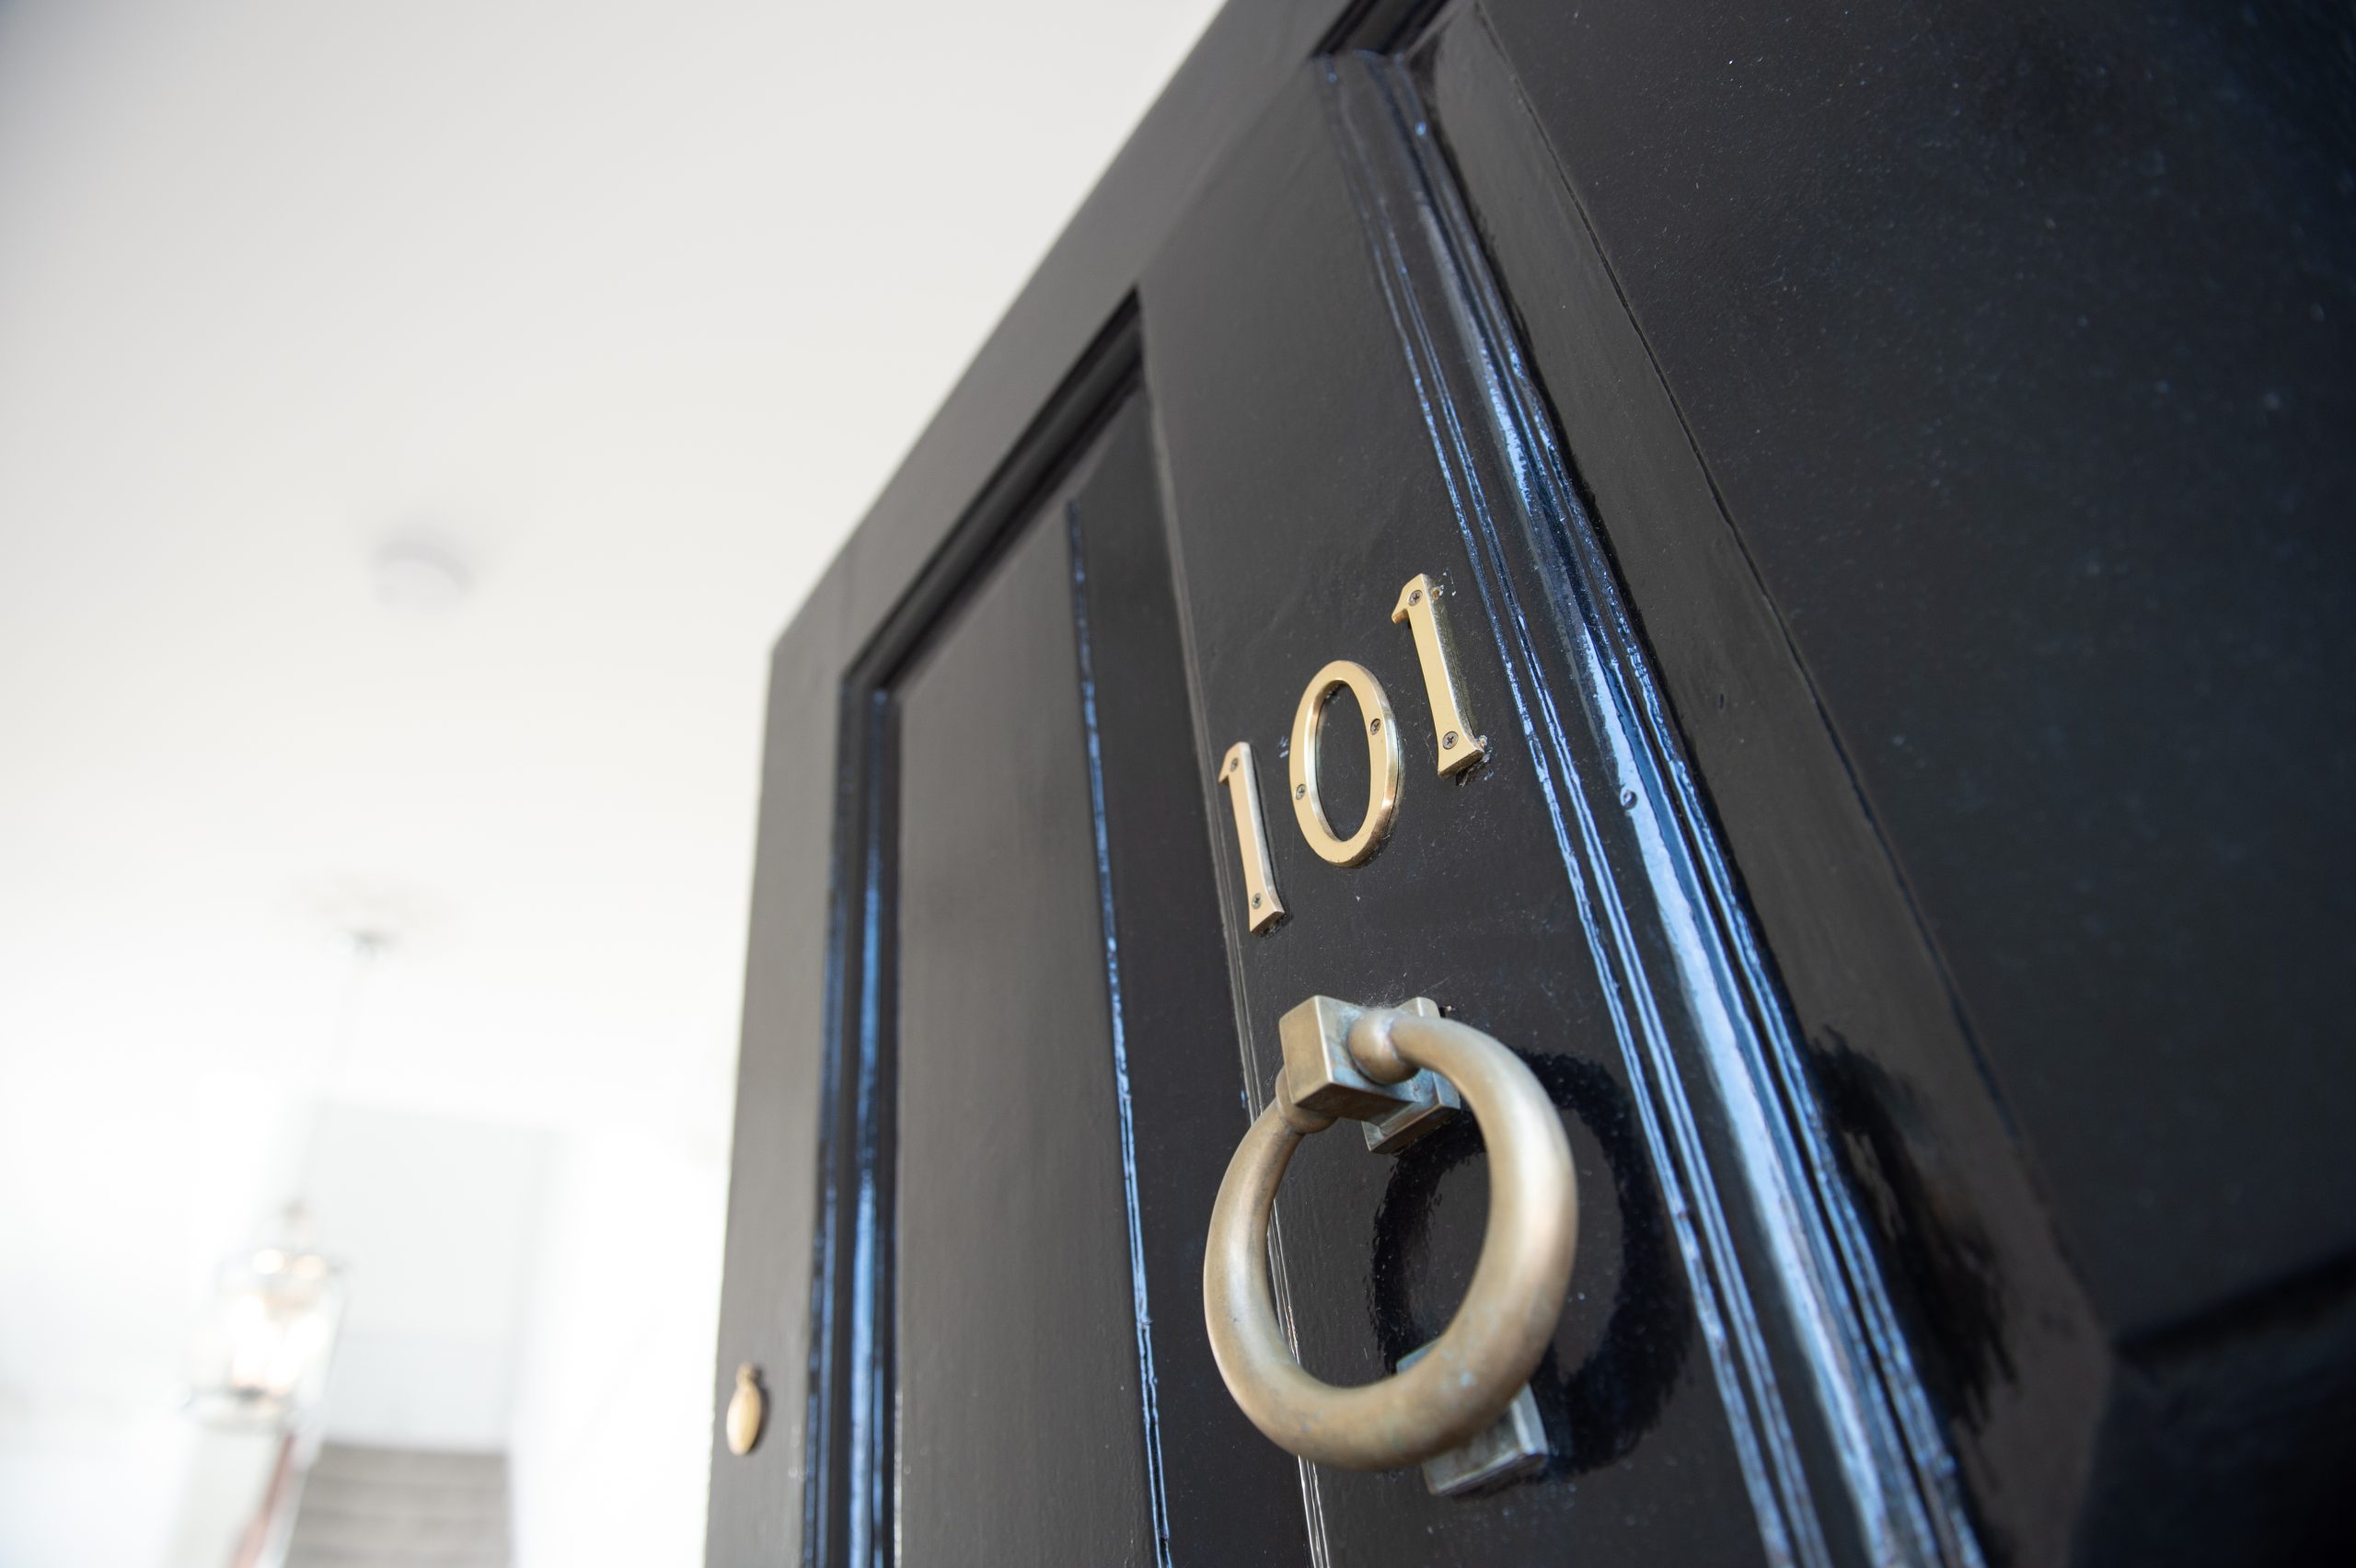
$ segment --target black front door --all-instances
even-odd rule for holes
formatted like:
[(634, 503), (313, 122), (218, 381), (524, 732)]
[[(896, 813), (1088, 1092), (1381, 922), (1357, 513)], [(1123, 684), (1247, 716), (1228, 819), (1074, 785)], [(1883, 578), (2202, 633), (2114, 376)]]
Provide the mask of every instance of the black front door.
[[(1739, 369), (1750, 345), (1646, 310), (1677, 293), (1625, 207), (1560, 161), (1611, 90), (1516, 6), (1459, 6), (1372, 51), (1334, 37), (1285, 69), (1120, 276), (1119, 302), (949, 528), (904, 549), (871, 525), (780, 648), (720, 1359), (758, 1366), (768, 1434), (748, 1456), (714, 1452), (714, 1563), (1950, 1564), (2168, 1561), (2235, 1540), (2251, 1560), (2292, 1561), (2316, 1522), (2200, 1513), (2178, 1532), (2135, 1506), (2216, 1429), (2269, 1434), (2233, 1463), (2321, 1475), (2316, 1410), (2269, 1398), (2351, 1333), (2342, 1308), (2145, 1353), (2065, 1228), (2130, 1197), (2083, 1182), (2055, 1198), (1977, 1043), (1934, 917), (1926, 916), (1826, 700), (1871, 672), (1835, 623), (1794, 624), (1760, 574), (1774, 532), (1730, 517), (1727, 484), (1761, 485), (1770, 437), (1729, 424), (1724, 386), (1673, 362)], [(1519, 1055), (1561, 1119), (1576, 1170), (1578, 1251), (1551, 1345), (1528, 1384), (1541, 1434), (1510, 1480), (1452, 1492), (1421, 1468), (1365, 1472), (1297, 1461), (1242, 1417), (1213, 1362), (1201, 1290), (1209, 1216), (1231, 1152), (1273, 1090), (1282, 1016), (1313, 996), (1397, 1007), (1425, 997)], [(1385, 1153), (1346, 1123), (1304, 1143), (1276, 1205), (1275, 1294), (1300, 1363), (1339, 1385), (1385, 1378), (1449, 1324), (1479, 1258), (1491, 1160), (1479, 1126), (1464, 1116)], [(1981, 820), (1985, 874), (2049, 854)], [(1853, 619), (1900, 647), (1905, 628), (1861, 591)], [(1671, 56), (1628, 52), (1659, 95), (1686, 82)], [(1819, 463), (1882, 437), (1818, 426)], [(1964, 744), (1955, 697), (1915, 744)], [(2251, 1255), (2223, 1297), (2289, 1266)], [(1749, 107), (1702, 132), (1760, 131)], [(1632, 88), (1616, 130), (1649, 123)]]
[[(1853, 1325), (1887, 1304), (1856, 1299), (1806, 1145), (1781, 1099), (1778, 1005), (1742, 934), (1647, 669), (1432, 139), (1407, 73), (1370, 55), (1303, 68), (1140, 281), (1138, 316), (1103, 352), (1132, 362), (1054, 477), (874, 672), (841, 1003), (865, 1044), (838, 1085), (832, 1412), (844, 1474), (820, 1524), (858, 1561), (887, 1532), (907, 1563), (1281, 1562), (1661, 1563), (1932, 1560), (1961, 1528), (1932, 1455), (1909, 1446), (1903, 1356), (1878, 1360)], [(1314, 994), (1392, 1005), (1421, 996), (1514, 1048), (1553, 1101), (1575, 1151), (1581, 1243), (1553, 1347), (1530, 1384), (1545, 1434), (1537, 1473), (1472, 1496), (1435, 1495), (1419, 1469), (1369, 1474), (1298, 1463), (1243, 1421), (1211, 1363), (1199, 1287), (1207, 1223), (1227, 1158), (1272, 1088), (1279, 1015)], [(1480, 1251), (1487, 1155), (1469, 1117), (1392, 1155), (1345, 1131), (1307, 1144), (1278, 1201), (1279, 1288), (1303, 1365), (1337, 1384), (1379, 1379), (1446, 1326)], [(1396, 816), (1360, 864), (1322, 858), (1298, 823), (1288, 750), (1305, 688), (1334, 660), (1360, 665), (1376, 685), (1323, 706), (1316, 794), (1334, 840), (1357, 833), (1371, 773), (1400, 755)], [(1406, 599), (1414, 579), (1445, 622), (1456, 698), (1436, 710)], [(1219, 774), (1236, 742), (1254, 759), (1240, 787)]]

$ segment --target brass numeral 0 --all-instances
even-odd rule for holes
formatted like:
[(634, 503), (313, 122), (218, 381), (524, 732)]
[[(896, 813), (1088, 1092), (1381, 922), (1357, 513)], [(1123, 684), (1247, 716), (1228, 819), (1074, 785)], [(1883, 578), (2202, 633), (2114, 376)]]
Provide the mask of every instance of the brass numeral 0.
[[(1388, 835), (1399, 806), (1403, 759), (1393, 713), (1383, 688), (1369, 669), (1350, 660), (1334, 660), (1317, 672), (1300, 698), (1292, 726), (1288, 763), (1293, 808), (1299, 826), (1315, 852), (1332, 864), (1347, 867), (1361, 864), (1372, 856)], [(1320, 790), (1321, 742), (1326, 708), (1334, 695), (1345, 687), (1355, 696), (1363, 720), (1369, 763), (1369, 795), (1365, 815), (1356, 831), (1345, 840), (1334, 833), (1326, 816)]]
[(1229, 748), (1217, 777), (1227, 786), (1242, 865), (1248, 928), (1254, 934), (1265, 932), (1284, 917), (1285, 908), (1277, 893), (1260, 800), (1252, 747), (1241, 741)]
[(1446, 616), (1439, 601), (1443, 589), (1420, 572), (1404, 584), (1391, 617), (1393, 622), (1407, 622), (1412, 631), (1424, 680), (1437, 742), (1437, 772), (1442, 777), (1452, 777), (1473, 766), (1485, 755), (1486, 741), (1476, 731)]

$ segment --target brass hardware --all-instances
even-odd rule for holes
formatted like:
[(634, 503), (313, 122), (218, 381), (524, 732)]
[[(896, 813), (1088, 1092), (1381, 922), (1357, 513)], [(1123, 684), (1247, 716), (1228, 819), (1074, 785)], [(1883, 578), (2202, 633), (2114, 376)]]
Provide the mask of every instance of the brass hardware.
[[(1361, 1130), (1368, 1151), (1394, 1156), (1429, 1134), (1454, 1120), (1462, 1111), (1462, 1102), (1454, 1087), (1445, 1077), (1425, 1070), (1398, 1088), (1411, 1092), (1411, 1101), (1380, 1120), (1362, 1124)], [(1423, 998), (1417, 998), (1409, 1007), (1430, 1006)], [(1435, 1008), (1429, 1016), (1439, 1016)]]
[(1286, 1080), (1295, 1105), (1328, 1117), (1372, 1121), (1390, 1114), (1407, 1102), (1391, 1083), (1376, 1081), (1360, 1069), (1347, 1046), (1348, 1025), (1361, 1009), (1334, 998), (1317, 995), (1284, 1013), (1277, 1025)]
[[(1214, 1356), (1230, 1393), (1256, 1427), (1283, 1447), (1314, 1462), (1357, 1470), (1397, 1469), (1487, 1440), (1489, 1429), (1511, 1412), (1551, 1341), (1566, 1293), (1576, 1250), (1577, 1191), (1567, 1140), (1553, 1104), (1529, 1068), (1490, 1035), (1428, 1011), (1368, 1008), (1312, 997), (1279, 1022), (1286, 1060), (1270, 1100), (1232, 1157), (1213, 1208), (1204, 1266), (1206, 1320)], [(1275, 1194), (1298, 1143), (1338, 1117), (1396, 1114), (1399, 1088), (1424, 1071), (1449, 1080), (1480, 1124), (1488, 1148), (1491, 1198), (1481, 1256), (1458, 1313), (1439, 1339), (1390, 1377), (1362, 1387), (1337, 1388), (1315, 1378), (1294, 1361), (1273, 1304), (1266, 1238)], [(1298, 1071), (1308, 1093), (1292, 1092)]]
[[(1278, 1022), (1288, 1082), (1295, 1085), (1295, 1103), (1322, 1113), (1361, 1121), (1365, 1143), (1371, 1152), (1395, 1154), (1455, 1118), (1462, 1104), (1454, 1088), (1446, 1078), (1426, 1069), (1398, 1084), (1373, 1081), (1358, 1069), (1344, 1044), (1349, 1020), (1362, 1009), (1320, 996), (1291, 1009)], [(1430, 998), (1415, 997), (1403, 1009), (1420, 1017), (1439, 1018), (1442, 1011)]]
[[(1387, 836), (1397, 813), (1403, 766), (1393, 713), (1383, 688), (1369, 669), (1350, 660), (1335, 660), (1323, 666), (1309, 683), (1297, 707), (1291, 732), (1288, 767), (1293, 809), (1303, 835), (1321, 858), (1337, 866), (1356, 866), (1370, 859)], [(1335, 835), (1325, 814), (1320, 789), (1320, 751), (1325, 711), (1334, 694), (1346, 687), (1354, 695), (1363, 718), (1369, 761), (1369, 797), (1364, 819), (1346, 840)]]
[(1413, 634), (1435, 729), (1438, 773), (1443, 778), (1456, 776), (1479, 762), (1486, 755), (1486, 740), (1477, 733), (1460, 670), (1460, 663), (1446, 614), (1439, 602), (1443, 590), (1426, 575), (1419, 573), (1405, 583), (1391, 617), (1394, 623), (1407, 622)]
[[(1454, 1497), (1478, 1494), (1543, 1469), (1548, 1450), (1533, 1392), (1525, 1382), (1499, 1418), (1466, 1443), (1424, 1460), (1423, 1470), (1427, 1491), (1435, 1495)], [(1400, 1363), (1403, 1369), (1421, 1359), (1430, 1348), (1426, 1345), (1406, 1355)]]
[(1248, 928), (1253, 934), (1263, 933), (1284, 917), (1285, 907), (1277, 893), (1263, 813), (1252, 747), (1247, 742), (1238, 742), (1227, 751), (1218, 777), (1227, 785), (1244, 875), (1243, 894)]
[(741, 1364), (737, 1371), (734, 1389), (726, 1408), (724, 1425), (726, 1443), (732, 1454), (740, 1457), (749, 1454), (758, 1442), (765, 1424), (766, 1398), (759, 1385), (757, 1369), (752, 1364)]

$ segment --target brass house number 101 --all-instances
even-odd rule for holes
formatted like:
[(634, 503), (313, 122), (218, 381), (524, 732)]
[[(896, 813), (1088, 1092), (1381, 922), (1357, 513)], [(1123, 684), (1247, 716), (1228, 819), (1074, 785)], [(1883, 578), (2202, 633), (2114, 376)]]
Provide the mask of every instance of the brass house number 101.
[[(1392, 709), (1384, 689), (1372, 673), (1356, 662), (1337, 658), (1313, 674), (1297, 706), (1288, 741), (1288, 785), (1295, 820), (1312, 850), (1336, 866), (1354, 867), (1369, 859), (1387, 837), (1398, 812), (1403, 765)], [(1485, 756), (1487, 744), (1475, 729), (1438, 584), (1420, 573), (1405, 583), (1390, 618), (1411, 628), (1434, 724), (1438, 774), (1456, 778)], [(1263, 934), (1284, 917), (1261, 806), (1253, 747), (1240, 741), (1227, 751), (1218, 775), (1228, 790), (1243, 870), (1242, 894), (1249, 930)], [(1369, 765), (1368, 800), (1360, 824), (1345, 838), (1335, 833), (1327, 815), (1321, 789), (1320, 763), (1327, 708), (1336, 694), (1350, 691), (1364, 722)]]

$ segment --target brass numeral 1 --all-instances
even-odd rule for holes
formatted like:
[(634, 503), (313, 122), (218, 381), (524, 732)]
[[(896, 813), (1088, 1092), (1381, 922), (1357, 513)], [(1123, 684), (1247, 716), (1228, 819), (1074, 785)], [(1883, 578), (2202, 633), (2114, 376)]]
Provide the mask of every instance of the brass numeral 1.
[(1441, 777), (1453, 777), (1479, 762), (1485, 755), (1486, 741), (1476, 731), (1446, 616), (1439, 601), (1443, 589), (1420, 572), (1405, 583), (1390, 618), (1409, 624), (1414, 638), (1437, 737), (1437, 770)]
[(1238, 742), (1227, 751), (1218, 776), (1228, 789), (1243, 871), (1248, 929), (1256, 934), (1265, 931), (1284, 917), (1285, 908), (1277, 892), (1262, 809), (1252, 748), (1249, 743)]

